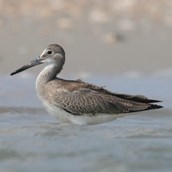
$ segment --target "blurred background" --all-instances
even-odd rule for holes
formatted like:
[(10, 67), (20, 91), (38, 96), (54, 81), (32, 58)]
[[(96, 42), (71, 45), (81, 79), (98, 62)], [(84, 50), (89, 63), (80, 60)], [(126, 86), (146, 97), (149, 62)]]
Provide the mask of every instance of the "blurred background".
[[(171, 172), (172, 166), (172, 70), (172, 0), (23, 0), (0, 0), (0, 116), (0, 172), (48, 172), (89, 172), (139, 172)], [(104, 86), (113, 92), (141, 95), (154, 99), (162, 100), (163, 109), (138, 113), (103, 124), (92, 126), (78, 126), (60, 123), (57, 119), (52, 118), (44, 109), (36, 95), (35, 84), (36, 76), (44, 66), (35, 67), (12, 77), (10, 73), (41, 54), (44, 48), (53, 43), (60, 44), (66, 51), (66, 62), (60, 77), (71, 79), (80, 79), (100, 86)]]
[[(57, 43), (64, 47), (66, 54), (66, 64), (64, 68), (63, 74), (67, 74), (71, 73), (83, 75), (87, 75), (91, 73), (95, 74), (120, 74), (127, 73), (133, 75), (144, 74), (167, 73), (172, 72), (171, 64), (172, 62), (171, 54), (172, 36), (172, 1), (168, 0), (105, 0), (80, 0), (35, 0), (28, 0), (24, 1), (20, 0), (0, 0), (0, 35), (1, 39), (0, 54), (0, 73), (8, 75), (11, 71), (24, 64), (34, 57), (38, 56), (47, 45), (51, 43)], [(34, 68), (31, 72), (36, 71)]]

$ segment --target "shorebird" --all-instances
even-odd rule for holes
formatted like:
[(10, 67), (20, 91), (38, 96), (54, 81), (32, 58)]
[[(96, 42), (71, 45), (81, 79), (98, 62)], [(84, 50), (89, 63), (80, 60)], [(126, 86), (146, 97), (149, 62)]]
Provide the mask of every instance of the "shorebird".
[(60, 45), (56, 44), (51, 44), (43, 51), (41, 55), (34, 60), (13, 72), (10, 74), (12, 75), (16, 74), (37, 65), (44, 63), (46, 64), (46, 67), (41, 71), (36, 80), (36, 89), (38, 98), (42, 101), (45, 108), (50, 114), (56, 117), (61, 121), (65, 122), (69, 122), (82, 125), (87, 124), (97, 124), (105, 122), (111, 121), (119, 117), (126, 116), (128, 113), (162, 108), (162, 106), (153, 103), (162, 102), (158, 100), (149, 99), (144, 96), (134, 95), (120, 94), (111, 92), (101, 87), (78, 80), (66, 80), (58, 77), (57, 75), (60, 73), (65, 62), (65, 51)]

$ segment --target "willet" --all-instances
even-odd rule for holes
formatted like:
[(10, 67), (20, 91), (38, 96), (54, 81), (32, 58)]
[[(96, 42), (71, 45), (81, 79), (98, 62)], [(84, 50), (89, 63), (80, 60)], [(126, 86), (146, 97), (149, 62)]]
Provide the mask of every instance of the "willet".
[(37, 94), (39, 98), (42, 102), (48, 112), (60, 120), (64, 122), (69, 122), (82, 125), (87, 124), (97, 124), (110, 121), (122, 116), (126, 116), (128, 113), (162, 108), (162, 106), (153, 103), (161, 101), (157, 100), (149, 99), (143, 96), (113, 93), (101, 87), (96, 86), (79, 80), (65, 80), (56, 76), (60, 73), (65, 62), (65, 52), (61, 46), (56, 44), (51, 44), (44, 50), (40, 56), (26, 65), (18, 69), (10, 74), (12, 75), (16, 74), (34, 66), (44, 63), (46, 63), (46, 67), (41, 71), (37, 78), (36, 82), (36, 86)]

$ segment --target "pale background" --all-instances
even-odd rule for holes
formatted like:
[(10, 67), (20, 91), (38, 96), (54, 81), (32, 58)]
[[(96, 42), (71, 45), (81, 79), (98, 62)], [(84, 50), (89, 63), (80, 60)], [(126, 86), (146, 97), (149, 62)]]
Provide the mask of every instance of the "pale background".
[[(168, 0), (106, 0), (107, 1), (99, 0), (49, 0), (30, 0), (26, 1), (20, 0), (0, 0), (0, 59), (0, 74), (4, 74), (8, 75), (11, 71), (24, 64), (33, 58), (38, 56), (47, 45), (51, 43), (57, 43), (63, 46), (66, 52), (66, 64), (64, 68), (63, 74), (75, 73), (79, 75), (92, 73), (109, 74), (120, 74), (128, 72), (132, 74), (141, 73), (141, 74), (168, 73), (172, 71), (172, 60), (171, 56), (172, 52), (172, 1)], [(31, 70), (32, 72), (40, 69)]]

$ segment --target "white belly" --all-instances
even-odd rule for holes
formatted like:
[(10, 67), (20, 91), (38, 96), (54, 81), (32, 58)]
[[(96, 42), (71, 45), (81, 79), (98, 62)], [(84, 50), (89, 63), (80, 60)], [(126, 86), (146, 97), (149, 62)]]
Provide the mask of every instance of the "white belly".
[(75, 115), (73, 115), (65, 111), (64, 110), (54, 106), (52, 106), (48, 104), (44, 104), (45, 108), (48, 112), (50, 114), (54, 117), (63, 122), (67, 122), (80, 125), (91, 125), (98, 124), (111, 121), (116, 119), (116, 118), (120, 116), (116, 114), (99, 114), (90, 116), (88, 115), (84, 115), (84, 114), (79, 116)]

